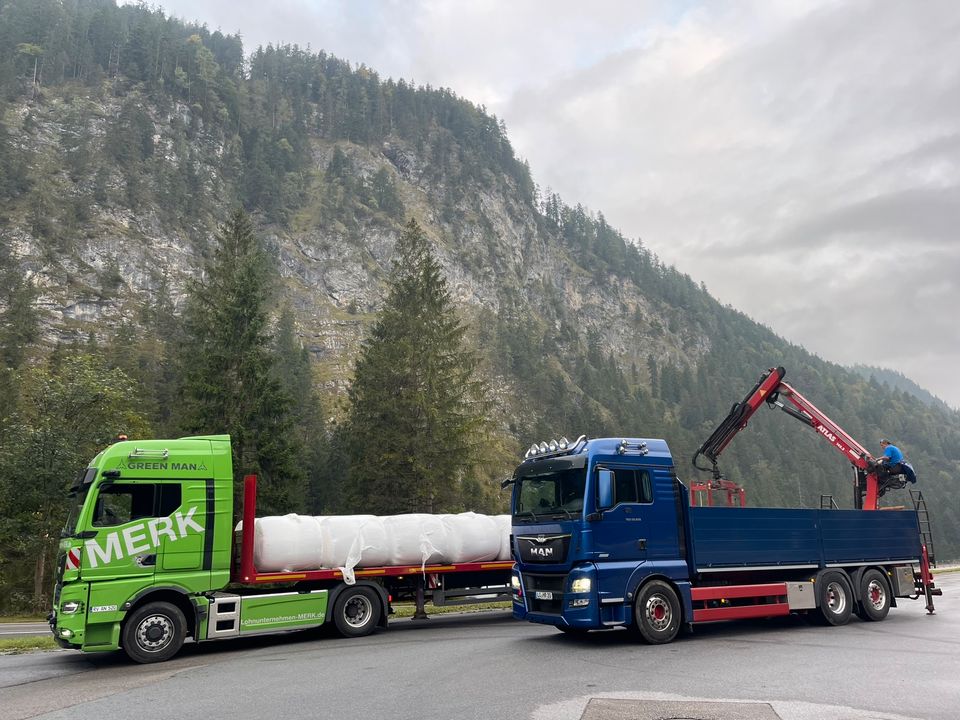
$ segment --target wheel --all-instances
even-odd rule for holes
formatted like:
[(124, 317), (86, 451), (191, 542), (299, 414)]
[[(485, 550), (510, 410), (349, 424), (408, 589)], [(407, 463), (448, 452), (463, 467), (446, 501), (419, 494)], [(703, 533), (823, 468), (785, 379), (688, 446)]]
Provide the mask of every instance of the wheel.
[(817, 584), (818, 602), (817, 618), (822, 624), (836, 626), (844, 625), (849, 621), (854, 605), (852, 589), (849, 582), (844, 574), (839, 572), (828, 572), (823, 575)]
[(334, 605), (334, 623), (338, 631), (345, 637), (360, 637), (370, 634), (375, 628), (379, 619), (381, 610), (381, 602), (375, 590), (365, 586), (348, 588), (338, 595)]
[(182, 611), (173, 604), (165, 602), (152, 602), (137, 608), (125, 621), (122, 632), (122, 646), (126, 654), (133, 660), (139, 663), (150, 663), (166, 661), (174, 656), (182, 647), (185, 637), (186, 620)]
[(664, 581), (654, 580), (644, 585), (637, 597), (635, 608), (635, 617), (636, 629), (644, 641), (650, 644), (662, 644), (670, 642), (677, 636), (681, 623), (681, 610), (679, 600), (673, 588)]
[(891, 605), (891, 595), (889, 583), (883, 573), (875, 569), (869, 569), (863, 573), (860, 583), (860, 606), (862, 610), (861, 616), (864, 620), (875, 621), (881, 621), (887, 616)]

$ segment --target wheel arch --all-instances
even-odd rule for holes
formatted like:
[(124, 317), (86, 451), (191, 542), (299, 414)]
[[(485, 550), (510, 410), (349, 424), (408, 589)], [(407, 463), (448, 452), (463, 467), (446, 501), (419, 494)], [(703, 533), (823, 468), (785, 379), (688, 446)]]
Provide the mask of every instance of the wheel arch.
[(660, 572), (654, 572), (647, 575), (631, 577), (632, 589), (628, 592), (625, 604), (627, 611), (628, 626), (635, 624), (634, 610), (637, 597), (650, 582), (659, 580), (669, 585), (676, 594), (679, 601), (681, 615), (680, 620), (681, 625), (691, 622), (688, 618), (692, 618), (692, 607), (690, 599), (689, 582), (682, 583), (686, 587), (682, 587), (680, 582)]
[(857, 587), (851, 574), (844, 567), (827, 567), (818, 571), (814, 579), (814, 585), (816, 589), (815, 596), (816, 607), (820, 608), (820, 597), (819, 588), (825, 576), (831, 574), (839, 574), (847, 584), (850, 591), (850, 596), (855, 604), (859, 601)]
[(139, 592), (124, 604), (125, 615), (120, 627), (124, 625), (134, 610), (151, 602), (167, 602), (177, 607), (184, 615), (187, 621), (186, 633), (187, 637), (196, 637), (196, 632), (199, 620), (197, 607), (192, 603), (188, 594), (184, 589), (177, 586), (162, 586), (147, 588)]
[[(873, 565), (866, 565), (855, 568), (848, 571), (848, 578), (851, 582), (855, 601), (862, 602), (860, 587), (862, 578), (865, 573), (870, 570), (875, 570), (884, 576), (891, 591), (891, 601), (896, 600), (892, 593), (892, 583), (890, 579), (890, 574), (886, 566), (879, 564)], [(896, 606), (895, 602), (891, 602), (892, 607)]]
[(325, 622), (331, 622), (333, 618), (333, 609), (338, 598), (342, 593), (354, 588), (361, 587), (367, 587), (372, 589), (377, 595), (380, 600), (380, 616), (377, 620), (376, 627), (386, 628), (388, 619), (389, 609), (389, 604), (388, 593), (382, 584), (365, 580), (359, 581), (351, 585), (344, 583), (340, 583), (335, 587), (329, 590), (327, 605), (328, 610)]

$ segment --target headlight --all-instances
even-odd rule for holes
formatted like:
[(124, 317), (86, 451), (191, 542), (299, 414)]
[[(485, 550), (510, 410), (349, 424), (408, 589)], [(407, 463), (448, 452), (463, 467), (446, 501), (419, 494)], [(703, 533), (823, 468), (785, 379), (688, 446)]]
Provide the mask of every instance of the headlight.
[(520, 579), (517, 575), (512, 575), (511, 580), (511, 586), (514, 591), (519, 591), (521, 586)]
[(586, 593), (591, 591), (591, 579), (586, 577), (581, 578), (577, 578), (572, 581), (570, 591), (572, 593)]
[(61, 609), (64, 614), (72, 614), (77, 612), (80, 607), (80, 603), (76, 601), (67, 601), (62, 604)]

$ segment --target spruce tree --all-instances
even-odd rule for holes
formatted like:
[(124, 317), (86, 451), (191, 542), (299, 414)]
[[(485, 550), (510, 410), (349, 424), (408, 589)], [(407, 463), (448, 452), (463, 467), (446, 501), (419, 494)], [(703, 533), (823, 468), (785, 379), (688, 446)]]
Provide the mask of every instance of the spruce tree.
[(275, 374), (285, 392), (290, 396), (294, 436), (303, 453), (303, 463), (306, 468), (305, 506), (308, 512), (319, 515), (328, 503), (324, 469), (329, 460), (329, 444), (326, 434), (323, 404), (314, 386), (309, 352), (296, 333), (294, 314), (290, 305), (286, 304), (280, 314), (274, 338), (274, 346), (276, 354)]
[(202, 280), (191, 283), (184, 316), (185, 336), (180, 361), (183, 380), (184, 413), (181, 423), (186, 432), (209, 434), (228, 433), (232, 439), (234, 477), (238, 480), (248, 472), (259, 475), (258, 509), (264, 514), (279, 511), (289, 512), (301, 509), (303, 502), (303, 477), (299, 462), (300, 449), (292, 430), (291, 397), (283, 389), (275, 371), (276, 358), (271, 347), (269, 306), (274, 276), (273, 262), (254, 233), (250, 217), (239, 208), (219, 231), (212, 259), (206, 264)]
[(478, 374), (478, 356), (463, 344), (466, 328), (457, 315), (441, 269), (420, 226), (411, 219), (398, 241), (386, 302), (356, 362), (347, 427), (350, 472), (348, 497), (352, 511), (379, 513), (464, 511), (465, 497), (476, 498), (475, 478), (487, 432), (485, 384)]

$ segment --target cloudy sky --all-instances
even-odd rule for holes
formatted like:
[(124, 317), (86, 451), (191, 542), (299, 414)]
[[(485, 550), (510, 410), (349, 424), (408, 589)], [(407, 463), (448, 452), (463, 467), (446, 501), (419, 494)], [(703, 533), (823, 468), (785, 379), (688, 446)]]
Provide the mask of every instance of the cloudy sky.
[(517, 153), (528, 160), (539, 186), (605, 215), (608, 221), (708, 287), (712, 294), (830, 361), (886, 366), (901, 371), (954, 406), (960, 402), (960, 178), (960, 3), (951, 1), (729, 2), (397, 0), (328, 2), (321, 0), (160, 0), (168, 13), (241, 34), (247, 50), (267, 42), (305, 45), (375, 69), (380, 75), (450, 88), (502, 118)]

